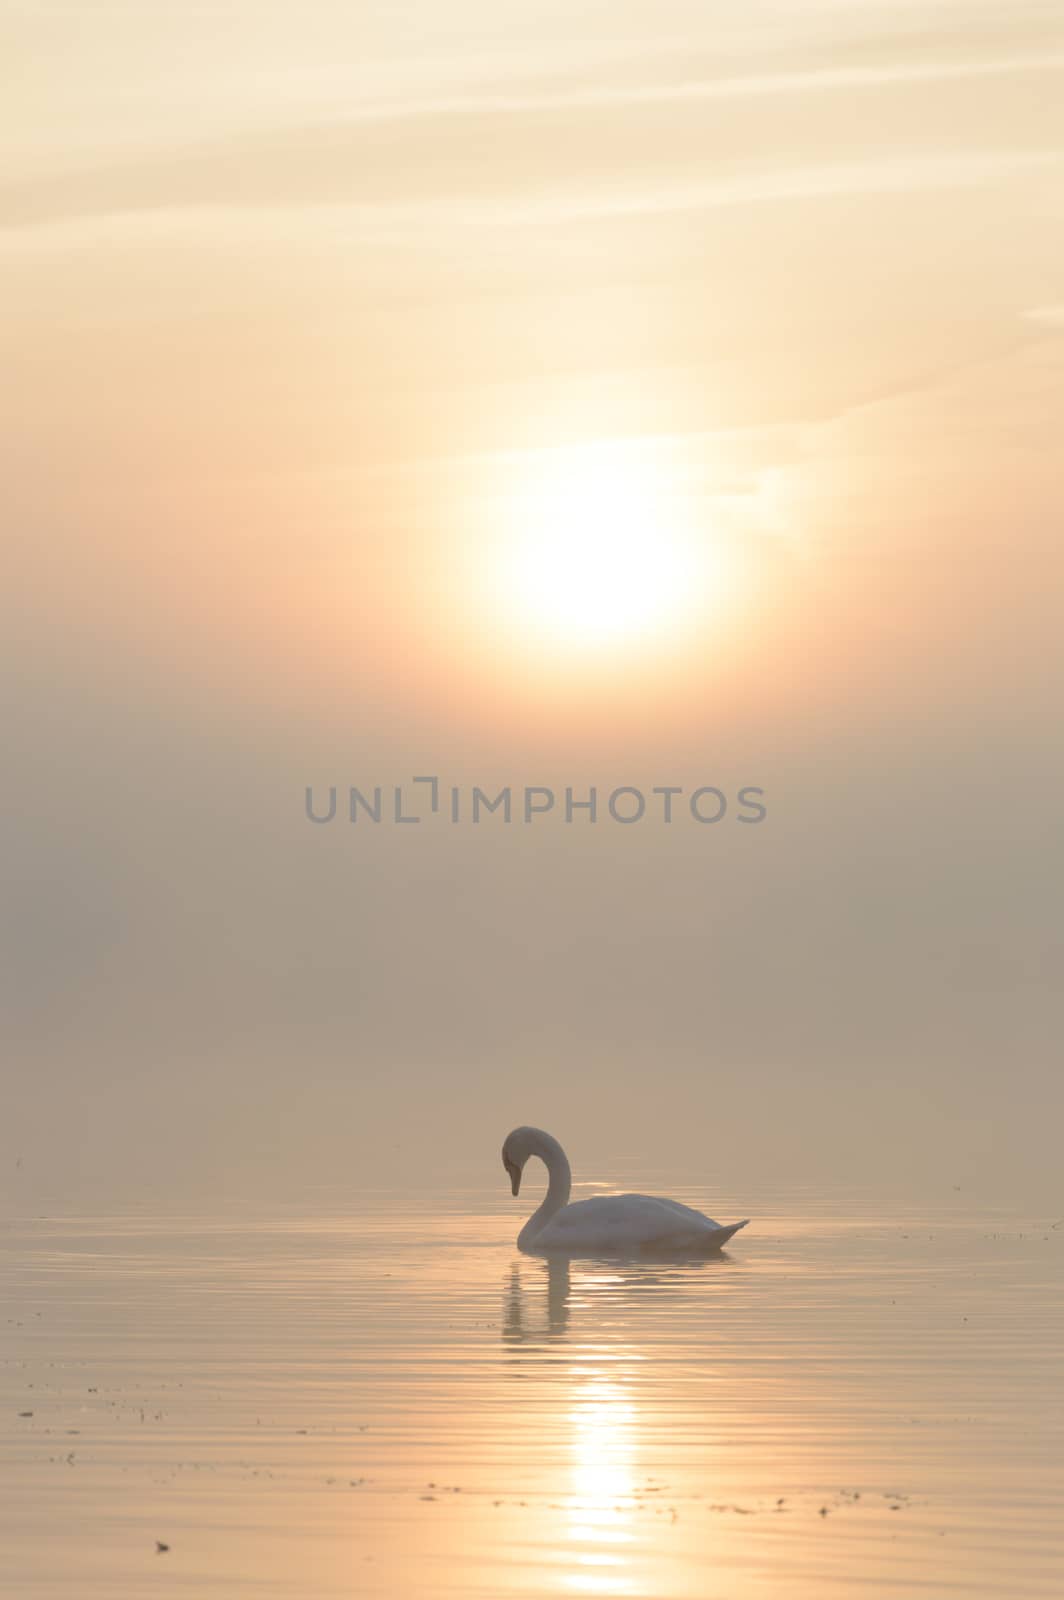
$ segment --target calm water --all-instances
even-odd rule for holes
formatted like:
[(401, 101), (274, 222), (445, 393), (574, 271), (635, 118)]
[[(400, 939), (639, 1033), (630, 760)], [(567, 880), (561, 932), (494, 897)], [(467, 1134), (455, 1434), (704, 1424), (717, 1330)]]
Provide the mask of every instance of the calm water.
[(1055, 1596), (1064, 1592), (1064, 1349), (1060, 1321), (1064, 1231), (1052, 1218), (966, 1214), (961, 1194), (949, 1211), (887, 1215), (849, 1196), (744, 1194), (742, 1206), (641, 1173), (643, 1184), (730, 1218), (749, 1212), (756, 1219), (722, 1260), (695, 1265), (547, 1264), (518, 1256), (511, 1243), (526, 1206), (459, 1191), (429, 1200), (371, 1195), (358, 1214), (272, 1218), (39, 1217), (6, 1224), (0, 1239), (3, 1304), (0, 1588), (5, 1596), (121, 1597), (518, 1596), (774, 1597)]

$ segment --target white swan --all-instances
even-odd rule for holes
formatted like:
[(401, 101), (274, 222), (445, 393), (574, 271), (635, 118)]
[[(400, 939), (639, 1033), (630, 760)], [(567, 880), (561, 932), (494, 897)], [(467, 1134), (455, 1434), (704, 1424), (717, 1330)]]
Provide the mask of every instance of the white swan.
[(523, 1169), (530, 1156), (538, 1155), (548, 1168), (549, 1182), (546, 1197), (521, 1230), (516, 1244), (525, 1252), (567, 1251), (571, 1253), (653, 1250), (704, 1253), (717, 1250), (750, 1219), (723, 1227), (697, 1211), (671, 1200), (634, 1194), (595, 1197), (570, 1204), (571, 1168), (560, 1143), (550, 1135), (533, 1127), (521, 1126), (509, 1133), (502, 1148), (502, 1162), (511, 1179), (513, 1196), (519, 1194)]

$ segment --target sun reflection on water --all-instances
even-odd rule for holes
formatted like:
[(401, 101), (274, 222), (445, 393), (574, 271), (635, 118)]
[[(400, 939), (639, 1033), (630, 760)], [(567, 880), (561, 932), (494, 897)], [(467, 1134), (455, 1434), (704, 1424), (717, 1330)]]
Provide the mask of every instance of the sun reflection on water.
[(620, 1383), (598, 1372), (583, 1383), (569, 1415), (572, 1489), (568, 1505), (570, 1534), (573, 1539), (592, 1538), (621, 1542), (631, 1539), (632, 1502), (635, 1489), (634, 1468), (637, 1408)]

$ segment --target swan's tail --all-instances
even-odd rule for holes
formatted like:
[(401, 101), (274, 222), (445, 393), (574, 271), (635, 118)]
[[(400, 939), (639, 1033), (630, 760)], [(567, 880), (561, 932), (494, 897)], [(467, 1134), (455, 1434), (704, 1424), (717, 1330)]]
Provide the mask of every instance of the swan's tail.
[(707, 1241), (712, 1249), (720, 1248), (741, 1229), (748, 1225), (750, 1219), (745, 1219), (732, 1225), (720, 1227), (712, 1231)]

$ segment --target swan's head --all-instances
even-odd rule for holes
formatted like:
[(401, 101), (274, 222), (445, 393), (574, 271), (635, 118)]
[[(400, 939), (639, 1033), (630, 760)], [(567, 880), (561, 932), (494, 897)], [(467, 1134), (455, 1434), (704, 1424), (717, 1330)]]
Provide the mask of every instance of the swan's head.
[(527, 1135), (532, 1131), (523, 1127), (515, 1129), (507, 1136), (502, 1149), (502, 1159), (504, 1167), (511, 1180), (512, 1193), (515, 1197), (519, 1194), (523, 1168), (530, 1153)]

